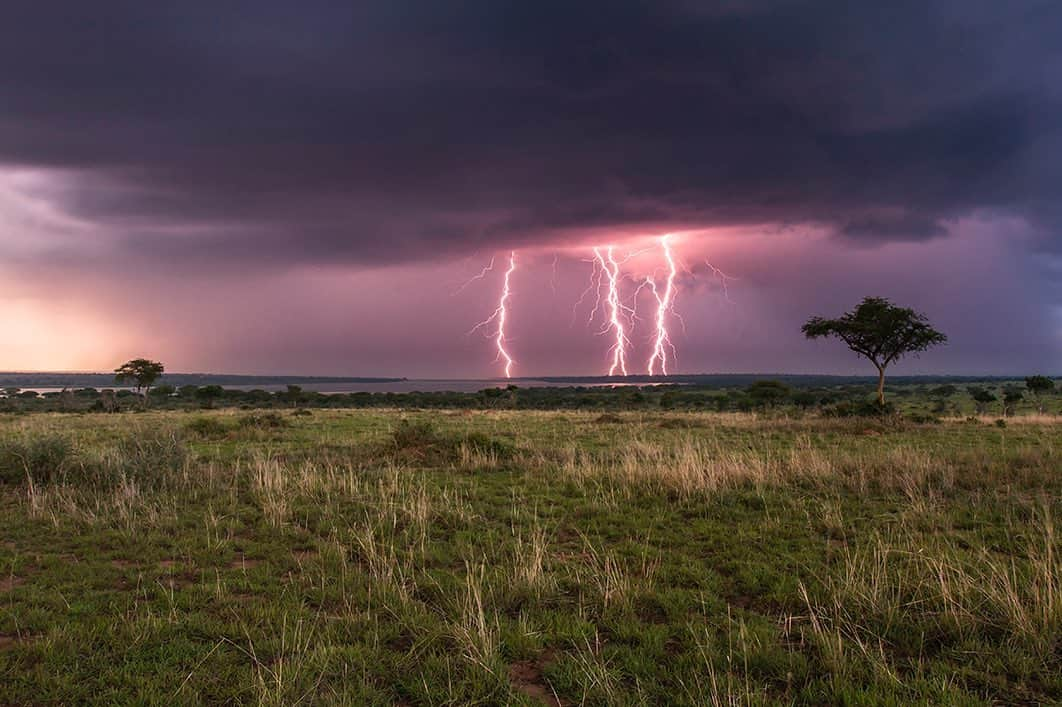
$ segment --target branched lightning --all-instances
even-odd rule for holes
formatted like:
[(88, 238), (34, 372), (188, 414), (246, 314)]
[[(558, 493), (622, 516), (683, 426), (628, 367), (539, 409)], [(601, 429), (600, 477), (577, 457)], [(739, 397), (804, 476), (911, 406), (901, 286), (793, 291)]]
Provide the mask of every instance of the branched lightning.
[[(680, 287), (679, 271), (694, 279), (699, 275), (687, 266), (675, 251), (675, 241), (680, 236), (669, 234), (658, 237), (656, 245), (627, 253), (625, 257), (617, 258), (615, 245), (591, 247), (593, 257), (585, 260), (591, 267), (589, 283), (572, 308), (572, 326), (580, 315), (582, 305), (593, 293), (594, 301), (587, 318), (588, 326), (600, 322), (596, 333), (611, 340), (607, 355), (607, 376), (629, 376), (628, 359), (634, 349), (631, 339), (639, 322), (648, 322), (649, 316), (638, 311), (639, 302), (655, 303), (652, 334), (646, 343), (651, 347), (646, 364), (648, 376), (668, 375), (677, 355), (672, 335), (676, 324), (685, 331), (685, 321), (674, 308)], [(517, 268), (516, 252), (511, 250), (502, 281), (497, 305), (488, 317), (474, 326), (468, 333), (482, 331), (485, 337), (492, 340), (497, 352), (494, 361), (502, 363), (505, 377), (511, 378), (515, 362), (509, 351), (511, 342), (507, 338), (512, 276)], [(664, 264), (643, 277), (636, 277), (624, 267), (630, 260), (650, 251), (661, 253)], [(720, 284), (724, 298), (729, 301), (728, 284), (733, 278), (705, 260), (704, 264)], [(496, 267), (493, 257), (488, 265), (462, 285), (455, 294), (477, 281), (485, 279)], [(558, 257), (555, 253), (550, 268), (550, 287), (556, 293)], [(624, 294), (623, 279), (629, 279), (631, 283)], [(643, 290), (648, 290), (653, 299), (642, 296)]]
[(602, 333), (612, 331), (614, 338), (614, 343), (610, 349), (611, 361), (608, 375), (615, 375), (618, 369), (624, 377), (628, 374), (626, 359), (626, 351), (630, 343), (623, 320), (624, 313), (629, 314), (633, 311), (623, 304), (619, 293), (620, 263), (615, 260), (613, 247), (608, 245), (603, 256), (600, 248), (594, 247), (593, 252), (607, 285), (607, 291), (605, 302), (608, 314), (608, 319), (603, 328)]
[(653, 350), (648, 362), (648, 374), (652, 376), (658, 363), (661, 374), (667, 376), (668, 350), (674, 351), (667, 325), (668, 314), (673, 312), (675, 293), (675, 280), (677, 273), (677, 267), (669, 243), (669, 235), (660, 238), (661, 245), (668, 269), (663, 294), (659, 292), (655, 280), (648, 276), (646, 280), (657, 303), (656, 320), (655, 318), (656, 331)]
[[(505, 327), (508, 315), (508, 304), (511, 293), (510, 284), (511, 276), (516, 268), (516, 262), (515, 251), (511, 251), (508, 268), (504, 274), (502, 291), (496, 308), (488, 318), (475, 325), (468, 333), (470, 334), (493, 324), (497, 325), (494, 330), (493, 337), (497, 351), (495, 362), (504, 361), (504, 373), (506, 378), (510, 378), (514, 361), (506, 347), (507, 343)], [(480, 278), (493, 267), (493, 259), (491, 265), (482, 272)]]
[(737, 279), (725, 273), (711, 263), (709, 260), (705, 259), (704, 262), (708, 268), (719, 281), (722, 289), (724, 298), (728, 303), (732, 303), (729, 297), (728, 284), (729, 281)]
[(490, 272), (493, 270), (495, 263), (495, 259), (492, 257), (489, 264), (482, 269), (478, 274), (465, 281), (458, 289), (453, 292), (453, 295), (457, 295), (474, 282), (481, 280)]
[(591, 263), (592, 269), (590, 278), (590, 282), (573, 306), (570, 327), (574, 326), (578, 315), (578, 310), (592, 290), (597, 294), (598, 299), (593, 310), (591, 311), (588, 323), (592, 321), (597, 310), (600, 304), (600, 286), (601, 286), (597, 258), (583, 261)]

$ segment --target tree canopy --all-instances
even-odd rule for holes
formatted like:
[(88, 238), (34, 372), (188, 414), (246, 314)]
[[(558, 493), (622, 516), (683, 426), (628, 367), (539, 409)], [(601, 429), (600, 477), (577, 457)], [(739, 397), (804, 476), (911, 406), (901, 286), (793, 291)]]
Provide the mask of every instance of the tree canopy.
[(115, 381), (120, 384), (129, 382), (133, 382), (136, 393), (145, 395), (154, 383), (164, 373), (164, 367), (162, 363), (143, 358), (139, 358), (128, 361), (115, 370)]
[(807, 338), (838, 337), (853, 351), (871, 361), (879, 372), (878, 403), (884, 406), (884, 374), (887, 367), (907, 354), (916, 353), (946, 342), (948, 337), (930, 326), (926, 317), (912, 309), (898, 306), (884, 298), (866, 297), (855, 309), (835, 319), (812, 317), (803, 325), (802, 330)]
[(1025, 384), (1028, 389), (1036, 399), (1039, 413), (1043, 414), (1043, 405), (1042, 396), (1049, 394), (1055, 389), (1055, 383), (1051, 378), (1041, 375), (1033, 375), (1025, 378)]

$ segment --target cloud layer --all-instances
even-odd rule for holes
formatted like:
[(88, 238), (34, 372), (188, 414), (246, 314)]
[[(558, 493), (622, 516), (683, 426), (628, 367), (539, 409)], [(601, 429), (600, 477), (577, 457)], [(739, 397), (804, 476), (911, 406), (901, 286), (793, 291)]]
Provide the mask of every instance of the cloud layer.
[(1053, 233), (1058, 227), (1057, 185), (1062, 182), (1061, 6), (1053, 2), (917, 2), (726, 2), (711, 10), (690, 2), (524, 3), (221, 3), (195, 9), (154, 3), (17, 2), (0, 29), (0, 162), (74, 170), (64, 205), (76, 217), (104, 224), (121, 236), (115, 248), (142, 257), (372, 263), (400, 261), (563, 238), (588, 228), (672, 227), (775, 222), (824, 224), (854, 241), (922, 240), (943, 234), (945, 222), (987, 209), (1017, 214)]
[[(129, 292), (166, 291), (191, 277), (204, 277), (224, 309), (227, 287), (298, 273), (308, 284), (319, 266), (366, 271), (397, 267), (410, 278), (401, 287), (427, 287), (411, 270), (511, 248), (540, 250), (674, 230), (713, 232), (815, 232), (818, 281), (801, 280), (805, 267), (774, 278), (806, 293), (860, 250), (859, 272), (909, 267), (900, 260), (874, 257), (872, 250), (897, 247), (920, 262), (924, 290), (896, 295), (933, 304), (933, 279), (974, 248), (1014, 255), (1027, 289), (996, 294), (1007, 310), (1027, 312), (1043, 335), (1022, 345), (1057, 352), (1059, 291), (1051, 282), (1062, 245), (1062, 42), (1062, 4), (1050, 1), (906, 0), (884, 3), (838, 1), (611, 2), (231, 2), (200, 5), (125, 2), (15, 2), (6, 5), (0, 34), (0, 264), (84, 283), (102, 303), (118, 277)], [(754, 239), (732, 248), (751, 273), (777, 248)], [(784, 299), (848, 306), (852, 293), (839, 285), (835, 295)], [(262, 363), (264, 367), (298, 366), (313, 354), (294, 352)], [(983, 268), (975, 255), (982, 288), (1012, 280)], [(228, 344), (218, 341), (204, 362), (223, 361)], [(782, 366), (782, 349), (768, 348), (764, 365)], [(960, 245), (935, 250), (931, 244), (950, 238)], [(757, 319), (779, 304), (763, 299)], [(956, 300), (943, 315), (956, 316), (964, 305)], [(1006, 367), (1001, 354), (984, 365)]]

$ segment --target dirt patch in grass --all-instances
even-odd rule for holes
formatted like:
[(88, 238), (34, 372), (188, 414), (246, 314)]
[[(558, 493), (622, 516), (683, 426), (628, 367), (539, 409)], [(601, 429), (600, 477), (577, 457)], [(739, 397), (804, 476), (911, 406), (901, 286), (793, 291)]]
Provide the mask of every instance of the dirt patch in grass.
[(171, 569), (179, 564), (178, 560), (168, 559), (159, 561), (159, 566), (166, 569)]
[(158, 578), (157, 582), (165, 588), (182, 589), (189, 587), (198, 583), (199, 577), (197, 573), (193, 571), (188, 571), (178, 574), (170, 574)]
[(0, 651), (12, 649), (19, 639), (13, 635), (0, 633)]
[(733, 607), (747, 610), (754, 602), (754, 597), (747, 595), (733, 595), (726, 598), (728, 604)]
[(387, 641), (386, 645), (390, 650), (401, 653), (408, 653), (413, 647), (415, 642), (413, 637), (407, 633), (403, 633)]
[(24, 578), (12, 575), (8, 575), (0, 578), (0, 593), (4, 593), (12, 591), (16, 587), (20, 586), (26, 582)]
[(110, 564), (114, 567), (121, 569), (128, 569), (135, 568), (139, 566), (136, 562), (130, 560), (120, 559), (112, 559)]
[(534, 660), (518, 661), (509, 665), (509, 679), (514, 688), (525, 695), (541, 703), (555, 707), (562, 707), (568, 704), (559, 698), (555, 692), (542, 675), (543, 669), (551, 663), (553, 657), (552, 652), (546, 651)]

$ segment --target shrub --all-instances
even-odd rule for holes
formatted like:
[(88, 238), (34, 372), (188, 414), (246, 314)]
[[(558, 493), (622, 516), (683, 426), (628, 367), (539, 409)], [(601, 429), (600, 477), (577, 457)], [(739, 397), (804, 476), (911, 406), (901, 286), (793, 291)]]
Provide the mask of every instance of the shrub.
[(411, 421), (403, 418), (392, 432), (392, 446), (397, 450), (419, 449), (434, 444), (438, 441), (438, 435), (433, 425), (427, 421)]
[(134, 481), (143, 488), (164, 488), (170, 486), (175, 476), (183, 470), (188, 457), (187, 449), (179, 434), (173, 430), (143, 428), (135, 431), (121, 441), (116, 450), (113, 469), (118, 472), (127, 479)]
[(243, 416), (238, 421), (239, 426), (246, 428), (282, 428), (288, 426), (290, 422), (276, 412), (262, 412)]
[(186, 423), (185, 428), (187, 431), (197, 436), (205, 438), (218, 438), (226, 436), (229, 432), (229, 428), (219, 419), (212, 417), (198, 417)]
[(55, 482), (61, 480), (78, 465), (76, 449), (71, 440), (60, 435), (48, 434), (40, 436), (11, 439), (0, 442), (0, 482), (14, 484), (25, 481), (28, 476), (36, 484)]
[(494, 438), (480, 432), (472, 432), (461, 435), (441, 435), (429, 421), (416, 421), (402, 420), (392, 433), (390, 449), (398, 455), (413, 461), (436, 465), (441, 464), (454, 464), (466, 458), (470, 454), (498, 461), (512, 459), (515, 451), (511, 442)]
[(514, 448), (511, 442), (491, 437), (483, 433), (474, 432), (466, 435), (458, 440), (457, 448), (463, 445), (469, 450), (479, 454), (491, 456), (498, 460), (507, 460), (512, 458), (514, 454)]
[(833, 405), (822, 407), (821, 414), (825, 417), (843, 418), (848, 417), (883, 417), (895, 414), (895, 407), (889, 402), (882, 406), (875, 401), (842, 401)]

